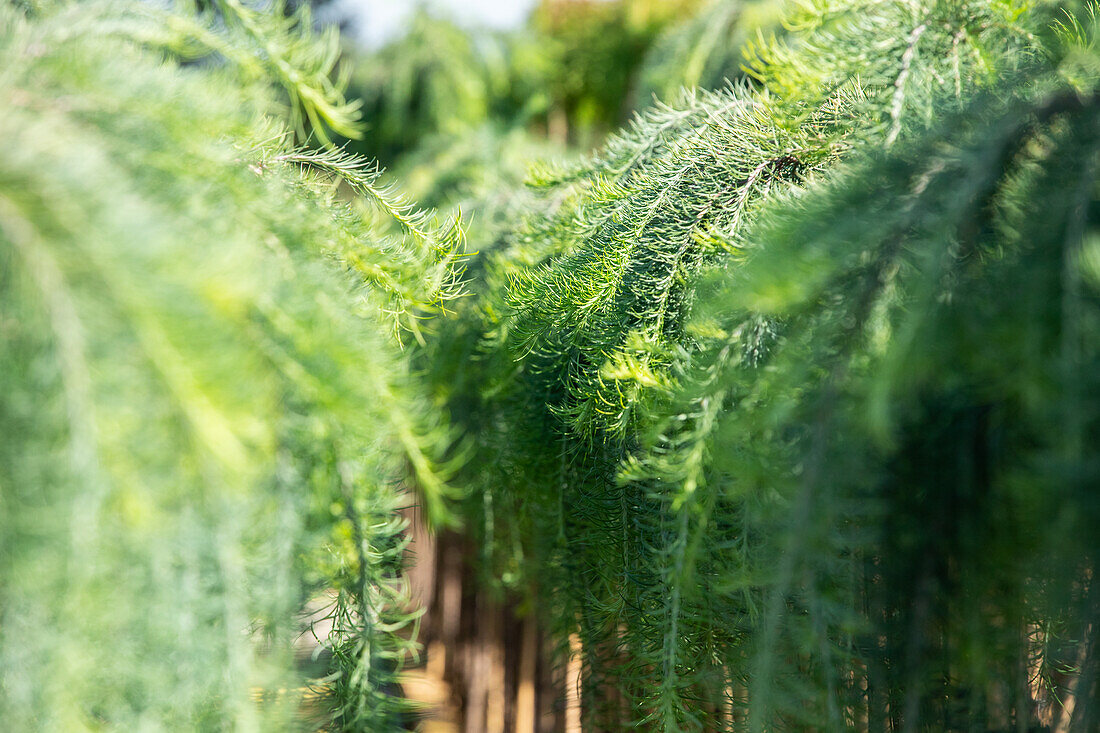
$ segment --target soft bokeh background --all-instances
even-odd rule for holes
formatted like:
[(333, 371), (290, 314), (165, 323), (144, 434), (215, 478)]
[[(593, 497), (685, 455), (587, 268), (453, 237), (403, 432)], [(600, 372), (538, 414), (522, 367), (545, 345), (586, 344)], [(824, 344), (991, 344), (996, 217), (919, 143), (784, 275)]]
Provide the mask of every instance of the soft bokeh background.
[(522, 24), (536, 4), (536, 0), (435, 0), (431, 4), (413, 0), (333, 0), (331, 11), (334, 15), (348, 19), (350, 35), (368, 47), (376, 46), (400, 34), (407, 29), (411, 18), (418, 8), (426, 7), (436, 14), (451, 17), (465, 25), (504, 29), (517, 27)]

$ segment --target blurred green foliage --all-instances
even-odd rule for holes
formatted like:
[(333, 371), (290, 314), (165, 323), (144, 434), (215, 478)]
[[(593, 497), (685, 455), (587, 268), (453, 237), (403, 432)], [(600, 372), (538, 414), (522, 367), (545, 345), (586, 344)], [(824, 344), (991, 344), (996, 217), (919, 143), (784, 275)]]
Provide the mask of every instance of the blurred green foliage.
[[(0, 159), (0, 589), (0, 719), (9, 730), (280, 730), (302, 725), (310, 711), (350, 729), (375, 731), (396, 726), (408, 704), (394, 691), (395, 675), (414, 646), (416, 610), (409, 610), (402, 581), (404, 522), (397, 513), (414, 487), (438, 511), (444, 489), (435, 463), (449, 437), (409, 373), (401, 343), (453, 292), (460, 230), (436, 222), (379, 188), (373, 168), (339, 153), (303, 150), (295, 140), (295, 117), (341, 130), (355, 123), (349, 106), (327, 76), (337, 51), (334, 36), (315, 38), (302, 16), (260, 13), (227, 0), (214, 15), (134, 3), (39, 4), (34, 11), (0, 5), (0, 130), (9, 145)], [(300, 614), (319, 593), (325, 602), (318, 692), (293, 652), (297, 638), (308, 631)], [(352, 203), (334, 195), (339, 181), (361, 195)]]
[(636, 93), (638, 108), (645, 107), (655, 100), (671, 100), (682, 90), (698, 88), (716, 90), (730, 83), (744, 78), (744, 67), (748, 61), (743, 51), (748, 44), (762, 38), (786, 32), (780, 23), (784, 4), (770, 0), (747, 0), (740, 2), (725, 0), (712, 0), (702, 10), (671, 26), (660, 36), (647, 53)]
[(483, 53), (471, 35), (451, 22), (434, 18), (422, 10), (413, 15), (408, 34), (367, 57), (356, 60), (350, 80), (351, 94), (363, 101), (365, 136), (355, 147), (365, 154), (391, 164), (426, 138), (436, 134), (453, 134), (488, 121), (495, 97), (500, 93), (493, 81), (501, 74), (494, 66), (498, 59)]
[(463, 29), (451, 21), (419, 9), (411, 21), (407, 33), (373, 53), (349, 51), (354, 68), (350, 85), (351, 95), (364, 101), (365, 139), (352, 145), (357, 151), (391, 165), (434, 135), (449, 135), (486, 124), (502, 127), (520, 126), (559, 145), (589, 147), (628, 117), (638, 76), (648, 50), (660, 34), (696, 6), (697, 0), (542, 0), (525, 27), (505, 34)]
[(571, 140), (587, 148), (597, 141), (594, 135), (603, 134), (626, 119), (633, 85), (645, 54), (663, 28), (692, 9), (693, 0), (619, 0), (615, 2), (596, 0), (543, 0), (534, 12), (532, 25), (552, 72), (541, 84), (550, 96), (547, 124), (551, 136), (561, 141)]

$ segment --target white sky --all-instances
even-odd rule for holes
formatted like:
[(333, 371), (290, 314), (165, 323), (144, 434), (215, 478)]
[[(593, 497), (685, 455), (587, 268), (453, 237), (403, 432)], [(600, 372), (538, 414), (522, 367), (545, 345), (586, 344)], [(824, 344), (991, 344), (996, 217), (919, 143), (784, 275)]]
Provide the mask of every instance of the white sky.
[(464, 25), (508, 28), (520, 25), (530, 12), (536, 0), (430, 0), (426, 3), (421, 0), (337, 0), (333, 4), (335, 13), (349, 18), (353, 25), (349, 30), (366, 45), (375, 46), (400, 33), (410, 13), (419, 5), (425, 4)]

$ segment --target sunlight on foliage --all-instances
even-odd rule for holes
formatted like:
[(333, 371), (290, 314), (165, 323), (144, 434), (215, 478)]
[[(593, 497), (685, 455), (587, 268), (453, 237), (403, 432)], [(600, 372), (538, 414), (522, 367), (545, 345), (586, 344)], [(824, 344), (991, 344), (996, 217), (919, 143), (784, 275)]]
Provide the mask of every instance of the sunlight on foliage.
[[(1080, 42), (1051, 53), (1043, 17), (1014, 3), (839, 3), (800, 4), (786, 18), (789, 36), (754, 41), (744, 53), (753, 82), (660, 103), (582, 163), (534, 167), (529, 181), (546, 192), (517, 225), (515, 236), (534, 265), (517, 260), (505, 282), (490, 290), (475, 378), (481, 398), (456, 395), (451, 404), (485, 447), (469, 479), (481, 487), (467, 504), (491, 574), (534, 596), (559, 644), (578, 633), (583, 647), (585, 721), (596, 729), (724, 730), (959, 729), (978, 719), (994, 727), (1062, 713), (1068, 661), (1097, 615), (1088, 580), (1096, 548), (1073, 541), (1094, 518), (1086, 469), (1085, 447), (1097, 413), (1088, 375), (1095, 331), (1075, 263), (1093, 193), (1095, 114), (1089, 86), (1066, 92), (1055, 67), (1061, 57), (1085, 69)], [(1062, 497), (1049, 530), (1028, 523), (1053, 491)], [(1082, 648), (1074, 685), (1093, 685), (1094, 656)], [(1095, 714), (1079, 693), (1073, 724), (1084, 731)], [(1065, 308), (1074, 311), (1072, 346), (1058, 347)], [(1077, 428), (1071, 440), (1042, 419), (1057, 413)], [(1026, 691), (1031, 713), (1011, 691)], [(1027, 634), (1042, 627), (1045, 647)], [(1070, 362), (1048, 355), (1071, 348)]]

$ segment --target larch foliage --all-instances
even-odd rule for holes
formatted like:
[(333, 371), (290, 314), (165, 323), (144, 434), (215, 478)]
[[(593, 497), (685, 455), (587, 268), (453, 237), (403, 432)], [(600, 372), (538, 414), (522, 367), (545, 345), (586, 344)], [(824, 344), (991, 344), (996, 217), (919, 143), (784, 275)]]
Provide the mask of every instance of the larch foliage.
[(799, 3), (786, 17), (787, 36), (754, 41), (745, 51), (750, 82), (690, 93), (651, 109), (580, 164), (535, 167), (529, 183), (543, 194), (508, 240), (511, 260), (498, 263), (483, 301), (482, 339), (470, 368), (480, 395), (454, 402), (454, 417), (478, 434), (485, 460), (470, 462), (475, 491), (466, 505), (492, 573), (533, 595), (564, 655), (573, 636), (582, 650), (584, 719), (591, 729), (718, 730), (949, 730), (1049, 724), (1063, 714), (1078, 731), (1095, 726), (1095, 639), (1094, 543), (1085, 529), (1094, 521), (1095, 336), (1090, 214), (1095, 193), (1095, 60), (1088, 23), (1070, 21), (1056, 34), (1047, 11), (1013, 2), (842, 2)]
[[(15, 730), (291, 729), (317, 707), (330, 727), (377, 732), (405, 725), (397, 674), (417, 647), (402, 571), (406, 539), (399, 509), (419, 499), (436, 521), (459, 515), (477, 551), (479, 578), (522, 595), (564, 655), (581, 654), (586, 730), (745, 731), (1095, 730), (1100, 724), (1100, 588), (1097, 584), (1100, 462), (1100, 207), (1100, 71), (1094, 11), (1001, 0), (807, 0), (786, 7), (781, 37), (761, 33), (738, 51), (744, 76), (720, 88), (685, 90), (652, 105), (596, 152), (576, 162), (534, 165), (522, 189), (512, 168), (534, 148), (524, 134), (482, 126), (485, 89), (457, 90), (474, 113), (448, 140), (444, 121), (426, 118), (432, 138), (405, 170), (433, 202), (476, 209), (470, 297), (456, 300), (463, 228), (412, 205), (369, 163), (329, 143), (358, 133), (357, 104), (345, 97), (336, 36), (313, 33), (309, 14), (224, 0), (202, 5), (28, 0), (0, 6), (0, 134), (0, 335), (0, 720)], [(723, 65), (713, 37), (740, 32), (746, 7), (718, 1), (665, 42), (687, 66), (654, 71), (663, 84), (696, 86)], [(381, 105), (415, 112), (416, 85), (380, 79)], [(391, 67), (449, 79), (442, 46)], [(321, 635), (320, 664), (304, 670), (293, 643), (303, 631)], [(321, 625), (302, 615), (327, 602)]]
[[(314, 36), (306, 10), (288, 15), (226, 0), (209, 9), (142, 3), (8, 3), (0, 7), (0, 130), (6, 145), (0, 160), (0, 678), (0, 720), (10, 730), (274, 730), (296, 727), (309, 709), (352, 730), (393, 729), (406, 705), (392, 683), (415, 643), (416, 610), (409, 610), (402, 574), (405, 523), (396, 510), (422, 497), (439, 519), (446, 488), (437, 461), (449, 435), (421, 397), (400, 342), (416, 337), (416, 322), (454, 294), (462, 231), (452, 222), (439, 222), (378, 185), (375, 168), (331, 148), (303, 149), (306, 135), (318, 141), (355, 132), (356, 112), (331, 76), (338, 53), (335, 35)], [(317, 597), (326, 599), (328, 620), (315, 627), (326, 661), (307, 675), (293, 655), (295, 638), (311, 632), (300, 614)]]

